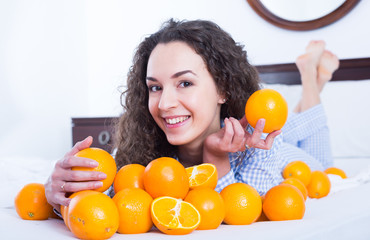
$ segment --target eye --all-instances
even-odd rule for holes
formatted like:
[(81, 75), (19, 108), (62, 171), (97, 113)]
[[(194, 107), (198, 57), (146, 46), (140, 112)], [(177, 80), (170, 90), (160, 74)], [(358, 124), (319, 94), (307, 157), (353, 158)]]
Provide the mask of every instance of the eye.
[(194, 85), (190, 82), (188, 81), (184, 81), (180, 83), (179, 86), (180, 87), (185, 87), (185, 88)]
[(156, 92), (161, 90), (161, 87), (156, 85), (152, 85), (154, 86), (148, 86), (149, 91), (152, 92)]

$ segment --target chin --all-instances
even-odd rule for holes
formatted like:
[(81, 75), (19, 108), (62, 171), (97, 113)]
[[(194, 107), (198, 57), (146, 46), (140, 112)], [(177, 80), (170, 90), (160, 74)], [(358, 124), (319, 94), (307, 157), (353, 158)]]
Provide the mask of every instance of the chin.
[(190, 142), (185, 139), (186, 138), (180, 137), (167, 137), (167, 141), (172, 145), (178, 146), (183, 145), (188, 143)]

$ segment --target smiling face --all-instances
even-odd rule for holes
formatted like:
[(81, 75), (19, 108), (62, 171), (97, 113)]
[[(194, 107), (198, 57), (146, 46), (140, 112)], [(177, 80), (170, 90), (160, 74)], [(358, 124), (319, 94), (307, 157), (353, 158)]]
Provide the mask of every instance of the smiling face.
[(201, 56), (185, 43), (177, 41), (164, 44), (160, 42), (153, 50), (148, 61), (146, 82), (149, 90), (149, 100), (148, 104), (149, 110), (155, 121), (164, 132), (170, 144), (175, 145), (187, 145), (195, 147), (201, 146), (205, 138), (210, 134), (215, 132), (220, 129), (220, 111), (223, 101), (223, 97), (218, 94), (215, 83), (206, 66)]

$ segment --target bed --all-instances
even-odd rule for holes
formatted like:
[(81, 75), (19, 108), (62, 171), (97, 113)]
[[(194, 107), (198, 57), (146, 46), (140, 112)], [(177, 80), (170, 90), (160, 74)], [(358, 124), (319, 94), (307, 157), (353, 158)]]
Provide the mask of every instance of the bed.
[[(259, 222), (244, 226), (237, 226), (221, 225), (217, 230), (200, 230), (184, 236), (168, 236), (154, 230), (144, 234), (132, 235), (115, 234), (111, 239), (223, 239), (231, 238), (236, 239), (342, 239), (370, 239), (370, 175), (370, 111), (369, 93), (370, 89), (370, 58), (341, 60), (340, 69), (335, 73), (333, 81), (326, 85), (322, 94), (322, 100), (328, 116), (328, 123), (331, 130), (332, 148), (336, 166), (345, 170), (349, 178), (344, 180), (334, 176), (330, 176), (332, 183), (332, 192), (326, 197), (318, 200), (308, 199), (306, 203), (306, 212), (303, 220), (272, 222)], [(68, 231), (63, 222), (58, 219), (50, 219), (46, 221), (25, 221), (20, 219), (16, 213), (13, 202), (15, 196), (22, 186), (31, 182), (45, 182), (55, 163), (45, 159), (21, 157), (14, 158), (0, 159), (0, 185), (2, 193), (0, 201), (0, 231), (3, 239), (75, 239), (72, 233)], [(297, 69), (293, 63), (257, 66), (265, 87), (276, 89), (284, 95), (290, 108), (297, 102), (301, 90)]]

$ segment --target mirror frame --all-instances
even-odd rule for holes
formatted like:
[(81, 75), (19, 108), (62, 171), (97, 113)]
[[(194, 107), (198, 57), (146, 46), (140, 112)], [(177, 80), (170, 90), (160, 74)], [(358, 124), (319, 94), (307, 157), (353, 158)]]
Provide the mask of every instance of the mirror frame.
[(322, 17), (313, 20), (307, 21), (292, 21), (286, 20), (275, 15), (262, 4), (260, 0), (246, 0), (249, 4), (257, 14), (267, 21), (276, 26), (286, 29), (291, 30), (304, 31), (316, 29), (323, 27), (332, 23), (338, 20), (344, 16), (354, 8), (361, 0), (347, 0), (340, 6), (332, 12)]

